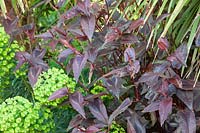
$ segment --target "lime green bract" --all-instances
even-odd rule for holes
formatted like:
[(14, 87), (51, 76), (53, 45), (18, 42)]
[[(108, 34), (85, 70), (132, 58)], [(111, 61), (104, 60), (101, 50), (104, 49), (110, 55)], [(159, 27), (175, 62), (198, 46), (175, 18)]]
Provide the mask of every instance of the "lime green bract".
[(53, 130), (55, 125), (53, 120), (52, 117), (53, 117), (52, 114), (48, 108), (43, 107), (38, 103), (33, 104), (23, 97), (17, 96), (16, 97), (7, 99), (0, 105), (0, 131), (4, 132), (5, 133), (13, 133), (22, 132), (20, 133), (27, 132), (35, 133), (42, 132), (49, 132)]
[[(2, 27), (0, 27), (0, 67), (1, 65), (0, 74), (0, 89), (6, 88), (11, 82), (11, 78), (10, 80), (11, 75), (14, 75), (14, 69), (16, 64), (15, 55), (16, 52), (24, 50), (24, 48), (19, 46), (17, 42), (17, 41), (12, 42), (12, 44), (9, 44), (9, 36), (7, 35)], [(16, 75), (18, 76), (25, 75), (26, 70), (25, 72), (18, 71)]]
[(48, 71), (44, 72), (40, 75), (36, 84), (34, 88), (33, 87), (34, 91), (35, 99), (39, 101), (41, 103), (49, 105), (54, 105), (55, 107), (58, 103), (62, 102), (63, 98), (52, 101), (48, 101), (49, 96), (51, 96), (53, 92), (60, 89), (64, 87), (67, 87), (71, 93), (72, 92), (73, 92), (75, 88), (76, 84), (76, 82), (71, 78), (66, 75), (62, 69), (52, 68), (51, 67)]

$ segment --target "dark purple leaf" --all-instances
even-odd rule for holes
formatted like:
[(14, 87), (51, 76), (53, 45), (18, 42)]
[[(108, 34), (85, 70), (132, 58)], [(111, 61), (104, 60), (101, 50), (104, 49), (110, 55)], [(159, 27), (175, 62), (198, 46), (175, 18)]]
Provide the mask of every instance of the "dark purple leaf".
[(28, 75), (29, 83), (30, 83), (33, 88), (35, 84), (36, 83), (39, 76), (42, 71), (42, 67), (40, 66), (33, 66), (35, 67), (30, 67), (29, 70)]
[(91, 48), (87, 50), (88, 58), (88, 60), (92, 62), (93, 63), (96, 59), (98, 52), (99, 51), (95, 48)]
[(18, 60), (18, 63), (15, 69), (15, 71), (19, 69), (27, 60), (27, 58), (30, 59), (31, 57), (31, 55), (29, 53), (25, 52), (17, 52), (15, 56), (15, 59)]
[(58, 57), (58, 61), (60, 62), (64, 62), (69, 55), (73, 53), (74, 52), (70, 49), (67, 49), (61, 52), (60, 53)]
[(166, 95), (168, 92), (168, 87), (169, 83), (165, 80), (163, 80), (161, 86), (160, 85), (160, 90), (159, 90), (162, 94)]
[(177, 75), (173, 75), (175, 76), (173, 77), (169, 79), (168, 78), (169, 83), (173, 84), (174, 85), (178, 88), (182, 88), (183, 87), (181, 77), (180, 79), (179, 75), (175, 74)]
[(101, 121), (105, 124), (109, 123), (108, 122), (108, 118), (107, 111), (104, 104), (103, 103), (100, 99), (94, 99), (94, 101), (90, 102), (89, 103), (89, 107), (90, 111), (93, 115), (94, 116), (100, 121)]
[(95, 20), (96, 22), (95, 17), (94, 15), (89, 15), (91, 16), (82, 16), (81, 19), (81, 26), (83, 31), (90, 41), (91, 41), (95, 28), (95, 22), (96, 24)]
[(129, 27), (127, 31), (129, 33), (133, 31), (135, 31), (135, 28), (136, 30), (139, 26), (143, 25), (144, 21), (144, 19), (140, 18), (140, 19), (133, 21)]
[(177, 93), (176, 94), (179, 99), (191, 110), (193, 110), (193, 92), (191, 91), (186, 91), (178, 89), (177, 88)]
[(136, 132), (132, 124), (128, 118), (127, 127), (127, 133), (136, 133)]
[(159, 49), (164, 50), (166, 51), (169, 47), (169, 43), (167, 39), (165, 38), (159, 38), (158, 41), (158, 45)]
[(53, 34), (48, 31), (47, 32), (37, 35), (34, 36), (37, 38), (41, 38), (46, 40), (47, 39), (53, 39), (54, 35), (53, 37)]
[(145, 109), (141, 112), (153, 112), (159, 110), (159, 108), (160, 102), (152, 102), (151, 104), (144, 108)]
[(53, 94), (47, 99), (51, 101), (59, 98), (65, 97), (68, 93), (68, 88), (62, 88), (58, 90), (53, 93)]
[(61, 20), (60, 21), (61, 23), (65, 21), (63, 20), (68, 20), (77, 16), (81, 13), (77, 11), (77, 7), (76, 6), (72, 8), (65, 13), (61, 15)]
[(145, 73), (140, 77), (138, 81), (139, 83), (143, 83), (144, 81), (144, 83), (151, 80), (154, 80), (154, 82), (157, 82), (158, 78), (158, 74), (156, 73), (150, 72), (146, 72), (148, 73)]
[(193, 90), (193, 106), (194, 110), (198, 112), (199, 110), (200, 112), (200, 103), (199, 105), (200, 97), (200, 91), (198, 90)]
[(196, 46), (199, 47), (200, 47), (200, 31), (197, 35), (195, 42)]
[(126, 62), (131, 61), (129, 60), (135, 61), (135, 52), (134, 48), (126, 48), (126, 50), (124, 52), (124, 61)]
[(121, 93), (125, 88), (123, 85), (122, 79), (119, 77), (113, 77), (110, 79), (104, 80), (104, 84), (106, 88), (108, 91), (119, 99)]
[(80, 124), (82, 123), (83, 119), (83, 117), (79, 114), (78, 114), (73, 118), (72, 119), (69, 124), (67, 130), (68, 131), (75, 127), (76, 127)]
[(91, 9), (89, 9), (91, 4), (90, 1), (91, 0), (84, 0), (86, 1), (82, 1), (78, 2), (77, 7), (77, 11), (78, 11), (87, 16), (90, 16), (91, 15), (89, 10)]
[(153, 72), (156, 73), (161, 73), (165, 72), (168, 67), (170, 67), (170, 63), (167, 61), (159, 65), (154, 67)]
[(169, 16), (171, 15), (168, 13), (160, 15), (152, 24), (152, 28), (154, 26), (156, 26), (156, 24), (160, 23), (160, 22)]
[(172, 98), (170, 97), (166, 98), (164, 98), (160, 103), (159, 108), (159, 112), (161, 127), (163, 125), (169, 114), (170, 113), (172, 112)]
[(130, 133), (146, 133), (145, 125), (144, 121), (136, 112), (132, 112), (131, 110), (131, 113), (129, 109), (130, 115), (131, 116), (127, 117), (127, 132)]
[(83, 106), (84, 108), (84, 99), (81, 93), (80, 92), (76, 92), (74, 93), (69, 96), (69, 100), (73, 108), (78, 112), (85, 118), (87, 118), (85, 116), (85, 112)]
[(77, 128), (74, 128), (72, 131), (72, 133), (85, 133), (85, 130), (84, 132)]
[(58, 40), (53, 39), (49, 44), (49, 45), (53, 51), (54, 50), (55, 50), (57, 43), (58, 45)]
[(200, 82), (197, 82), (195, 86), (194, 87), (195, 81), (194, 80), (186, 79), (182, 79), (182, 88), (180, 89), (185, 90), (199, 90), (200, 88)]
[(78, 55), (74, 58), (72, 66), (74, 75), (74, 77), (76, 80), (77, 82), (78, 80), (80, 75), (83, 68), (84, 68), (88, 58), (88, 56), (89, 55), (85, 54), (82, 56), (83, 55)]
[(119, 41), (120, 41), (120, 44), (134, 44), (139, 42), (138, 37), (131, 34), (125, 34), (123, 35), (122, 35)]
[(17, 22), (18, 24), (19, 18), (17, 17), (9, 19), (3, 19), (3, 23), (2, 24), (4, 27), (6, 33), (10, 35), (13, 35), (14, 31), (17, 27)]
[(182, 133), (195, 133), (196, 131), (196, 121), (194, 112), (190, 110), (183, 110), (185, 111), (180, 111), (179, 110), (178, 115), (180, 118), (179, 122), (180, 120), (180, 123), (179, 124), (182, 130)]
[(36, 48), (34, 49), (32, 54), (33, 58), (37, 58), (42, 59), (44, 56), (46, 52), (46, 51), (47, 50), (43, 49)]
[(118, 39), (121, 35), (122, 34), (118, 27), (111, 27), (108, 31), (105, 37), (105, 43), (111, 42)]
[(84, 133), (96, 133), (100, 131), (101, 130), (94, 126), (89, 126), (86, 130), (86, 132)]
[(180, 69), (181, 65), (181, 64), (185, 66), (187, 66), (185, 62), (186, 61), (187, 51), (187, 46), (188, 45), (184, 44), (180, 46), (179, 46), (174, 53), (170, 55), (167, 59), (168, 60), (171, 62), (173, 67), (179, 69)]
[(108, 125), (111, 125), (113, 120), (120, 114), (124, 112), (132, 103), (132, 101), (128, 98), (126, 98), (117, 109), (113, 112), (112, 113), (109, 118), (108, 123)]

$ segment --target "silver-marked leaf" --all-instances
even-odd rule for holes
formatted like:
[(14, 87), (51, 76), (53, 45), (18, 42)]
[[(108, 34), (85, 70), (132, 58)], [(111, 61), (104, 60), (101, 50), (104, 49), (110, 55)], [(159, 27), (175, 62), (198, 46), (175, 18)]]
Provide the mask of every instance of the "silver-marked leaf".
[(128, 98), (126, 98), (121, 104), (110, 116), (108, 121), (108, 125), (111, 125), (113, 120), (120, 114), (124, 112), (132, 103), (132, 101)]
[(103, 100), (98, 99), (94, 99), (94, 101), (90, 102), (89, 103), (89, 109), (90, 111), (93, 115), (94, 116), (100, 121), (101, 121), (105, 124), (109, 123), (108, 122), (108, 117), (106, 108), (102, 101)]
[(170, 97), (166, 98), (164, 98), (160, 103), (159, 108), (159, 112), (161, 127), (163, 125), (169, 114), (170, 113), (172, 112), (172, 98)]
[(81, 93), (80, 92), (77, 92), (73, 93), (73, 94), (69, 96), (69, 100), (73, 108), (85, 118), (87, 117), (85, 117), (84, 104), (84, 99)]
[(81, 26), (83, 31), (90, 41), (91, 41), (95, 28), (95, 22), (96, 24), (95, 16), (93, 15), (89, 15), (91, 16), (81, 16)]
[(52, 100), (53, 100), (64, 97), (68, 94), (68, 88), (62, 88), (58, 90), (53, 93), (53, 94), (47, 99), (51, 101)]
[(135, 52), (134, 48), (126, 48), (126, 50), (124, 52), (124, 61), (126, 62), (131, 61), (129, 60), (135, 61)]
[(59, 54), (58, 59), (59, 62), (64, 62), (69, 55), (73, 53), (74, 52), (70, 49), (67, 49), (63, 51)]
[(29, 70), (28, 75), (29, 82), (32, 87), (34, 87), (34, 86), (36, 83), (39, 76), (42, 71), (42, 67), (38, 65), (33, 67), (32, 66)]
[(186, 91), (178, 89), (177, 88), (177, 93), (176, 94), (179, 99), (191, 110), (193, 110), (193, 100), (194, 94), (193, 96), (193, 91)]
[(179, 124), (181, 128), (182, 132), (183, 133), (195, 133), (196, 131), (196, 121), (194, 112), (190, 110), (185, 110), (183, 111), (179, 111), (178, 114), (179, 118), (180, 116), (180, 121), (179, 119), (180, 123)]
[(77, 82), (78, 80), (82, 70), (84, 67), (88, 58), (88, 55), (86, 54), (82, 55), (84, 56), (80, 55), (76, 55), (76, 56), (73, 61), (72, 67), (74, 75), (74, 77), (76, 80)]
[(152, 102), (151, 104), (144, 108), (145, 109), (141, 112), (153, 112), (159, 110), (159, 108), (160, 102)]

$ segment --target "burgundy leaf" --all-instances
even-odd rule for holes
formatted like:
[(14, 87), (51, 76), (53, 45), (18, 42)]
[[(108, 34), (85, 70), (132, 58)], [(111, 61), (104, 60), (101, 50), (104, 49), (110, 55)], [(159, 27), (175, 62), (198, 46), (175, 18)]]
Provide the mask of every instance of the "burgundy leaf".
[(52, 100), (53, 100), (64, 97), (68, 94), (68, 88), (62, 88), (58, 90), (53, 93), (53, 94), (47, 99), (51, 101)]
[(74, 128), (72, 131), (72, 133), (85, 133), (85, 130), (84, 132), (82, 131), (78, 128)]
[(53, 51), (54, 50), (55, 50), (57, 43), (58, 45), (58, 40), (53, 39), (49, 44), (49, 45)]
[(54, 36), (48, 31), (47, 32), (37, 35), (35, 35), (36, 38), (49, 39), (53, 39)]
[(90, 16), (91, 15), (89, 10), (90, 6), (91, 5), (90, 0), (86, 0), (78, 2), (77, 7), (77, 11), (78, 11), (87, 16)]
[(108, 31), (105, 37), (105, 43), (111, 42), (118, 39), (121, 35), (122, 34), (118, 27), (111, 27)]
[(39, 76), (42, 71), (42, 67), (40, 66), (33, 66), (35, 67), (30, 67), (28, 74), (29, 83), (30, 83), (33, 88), (35, 84), (36, 83)]
[(98, 52), (99, 51), (95, 48), (91, 48), (87, 50), (88, 58), (88, 60), (92, 62), (93, 63), (96, 59)]
[(84, 133), (96, 133), (101, 130), (94, 126), (89, 126), (86, 130), (86, 132)]
[(168, 13), (164, 14), (163, 14), (158, 17), (152, 24), (152, 28), (153, 26), (157, 26), (155, 25), (161, 22), (161, 21), (170, 16), (170, 14)]
[(29, 53), (25, 52), (16, 52), (15, 59), (18, 60), (18, 63), (15, 69), (15, 71), (19, 69), (27, 60), (28, 57), (30, 60), (31, 56)]
[(61, 23), (65, 20), (68, 20), (77, 16), (80, 14), (77, 10), (77, 7), (76, 6), (72, 8), (65, 13), (61, 15), (61, 21), (60, 19)]
[(81, 16), (81, 26), (83, 31), (90, 41), (91, 41), (95, 28), (95, 22), (96, 24), (95, 20), (96, 22), (95, 17), (94, 15), (89, 15), (91, 16)]
[(178, 116), (180, 116), (180, 123), (179, 123), (182, 130), (182, 133), (195, 133), (196, 131), (196, 121), (194, 112), (190, 110), (185, 110), (183, 111), (179, 111)]
[(139, 26), (143, 25), (144, 21), (144, 19), (140, 18), (140, 19), (133, 21), (129, 27), (127, 31), (129, 33), (133, 31), (135, 31), (135, 28), (136, 30)]
[(127, 133), (136, 133), (136, 132), (132, 124), (128, 118), (127, 127)]
[(166, 51), (169, 47), (169, 43), (167, 39), (162, 37), (163, 38), (159, 38), (158, 41), (158, 46), (161, 50), (165, 50)]
[(84, 108), (84, 99), (81, 93), (80, 92), (77, 92), (73, 93), (73, 94), (69, 96), (69, 100), (73, 108), (78, 112), (85, 118), (87, 118), (85, 116), (85, 112), (83, 106)]
[(164, 98), (160, 103), (159, 108), (159, 112), (161, 127), (163, 125), (169, 114), (170, 113), (172, 112), (172, 98), (170, 97), (166, 98)]
[(6, 33), (10, 35), (13, 35), (14, 31), (17, 27), (17, 22), (18, 24), (19, 18), (17, 17), (13, 18), (9, 19), (11, 18), (8, 19), (3, 19), (3, 23), (2, 24), (4, 27)]
[(67, 130), (68, 131), (75, 127), (76, 127), (80, 124), (82, 123), (83, 119), (83, 117), (79, 114), (78, 114), (73, 118), (72, 119), (69, 124)]
[(124, 61), (126, 62), (131, 61), (129, 60), (135, 61), (135, 52), (134, 48), (126, 48), (126, 50), (124, 52)]
[(108, 125), (111, 125), (113, 120), (114, 119), (120, 114), (124, 112), (132, 103), (132, 101), (128, 98), (126, 98), (117, 109), (113, 112), (112, 113), (109, 118), (108, 123)]
[(101, 121), (105, 124), (109, 123), (108, 122), (108, 118), (107, 111), (104, 104), (103, 103), (100, 99), (94, 99), (94, 101), (90, 102), (89, 103), (89, 107), (90, 111), (93, 115), (94, 116), (100, 121)]
[(179, 77), (180, 76), (176, 74), (176, 75), (173, 76), (175, 77), (168, 79), (169, 83), (171, 83), (177, 87), (178, 88), (183, 88), (182, 81), (183, 80)]
[(144, 108), (145, 109), (141, 112), (153, 112), (159, 110), (159, 108), (160, 102), (152, 102), (151, 104)]
[(121, 37), (119, 41), (120, 41), (120, 44), (132, 44), (139, 43), (139, 40), (137, 36), (130, 34), (125, 34), (122, 36)]
[(121, 92), (126, 88), (123, 86), (122, 79), (119, 77), (113, 77), (110, 79), (104, 80), (104, 84), (106, 88), (108, 91), (119, 99)]
[(144, 73), (139, 79), (138, 82), (141, 83), (146, 82), (152, 80), (154, 80), (155, 83), (158, 79), (158, 74), (156, 73), (150, 72), (146, 72), (148, 73)]
[(73, 69), (74, 77), (76, 80), (77, 82), (78, 80), (80, 75), (83, 68), (84, 68), (88, 58), (88, 55), (86, 54), (82, 55), (84, 56), (78, 55), (77, 54), (73, 61), (72, 67)]
[(167, 59), (168, 60), (171, 62), (173, 67), (179, 69), (180, 69), (181, 65), (181, 64), (185, 66), (187, 66), (185, 62), (186, 61), (187, 51), (187, 46), (188, 45), (184, 44), (180, 46), (179, 46), (174, 53), (170, 55)]
[(159, 90), (163, 95), (167, 95), (168, 89), (168, 87), (169, 83), (165, 80), (163, 80), (161, 86), (160, 85), (160, 90)]
[(177, 93), (176, 94), (179, 99), (191, 110), (193, 110), (193, 98), (194, 96), (192, 91), (186, 91), (178, 89), (177, 88)]
[(131, 116), (127, 117), (127, 132), (130, 133), (146, 133), (146, 131), (145, 126), (144, 119), (141, 118), (136, 112), (132, 112), (131, 110), (131, 113), (129, 109), (130, 115)]
[(69, 55), (73, 53), (74, 52), (70, 49), (67, 49), (61, 52), (60, 53), (58, 57), (58, 61), (60, 62), (64, 62)]

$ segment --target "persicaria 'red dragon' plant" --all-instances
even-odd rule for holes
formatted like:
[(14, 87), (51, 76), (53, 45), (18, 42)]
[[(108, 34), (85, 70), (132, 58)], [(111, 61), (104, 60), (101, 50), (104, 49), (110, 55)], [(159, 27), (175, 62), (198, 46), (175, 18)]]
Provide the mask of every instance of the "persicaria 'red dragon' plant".
[[(79, 2), (72, 8), (60, 16), (56, 26), (44, 33), (34, 36), (37, 38), (41, 38), (45, 40), (49, 40), (49, 44), (52, 48), (61, 50), (57, 63), (68, 73), (73, 75), (78, 85), (82, 86), (88, 94), (84, 97), (78, 90), (72, 93), (67, 88), (58, 90), (50, 96), (49, 101), (68, 96), (66, 103), (71, 105), (79, 114), (74, 117), (69, 124), (68, 131), (76, 132), (98, 132), (102, 131), (107, 132), (111, 131), (113, 121), (125, 128), (128, 133), (139, 132), (137, 133), (152, 132), (156, 131), (154, 127), (163, 127), (161, 128), (155, 128), (161, 132), (166, 131), (171, 132), (176, 131), (191, 132), (196, 131), (196, 121), (198, 117), (199, 106), (197, 101), (199, 100), (199, 92), (197, 88), (193, 88), (190, 80), (181, 79), (180, 74), (180, 67), (186, 66), (187, 46), (182, 44), (174, 51), (170, 49), (171, 44), (166, 37), (157, 38), (157, 44), (160, 51), (156, 52), (148, 46), (147, 38), (150, 34), (152, 23), (156, 24), (160, 20), (152, 18), (150, 21), (145, 21), (141, 18), (133, 21), (128, 20), (120, 15), (118, 11), (111, 15), (110, 10), (115, 3), (106, 3), (106, 5), (99, 5), (96, 3), (92, 3), (88, 0)], [(44, 60), (46, 50), (37, 48), (30, 54), (27, 52), (18, 52), (16, 58), (19, 60), (18, 69), (23, 63), (28, 62), (30, 66), (29, 73), (29, 79), (32, 86), (34, 86), (41, 71), (49, 69)], [(97, 94), (90, 94), (91, 90), (97, 81), (103, 81), (103, 86), (106, 90)], [(74, 40), (78, 40), (88, 44), (81, 52), (70, 44)], [(110, 93), (114, 98), (107, 108), (99, 97)], [(88, 70), (88, 83), (82, 83), (80, 76), (82, 76), (82, 70)], [(64, 49), (55, 46), (62, 44)], [(154, 60), (155, 55), (158, 55), (156, 60)], [(68, 60), (67, 66), (64, 64)]]

